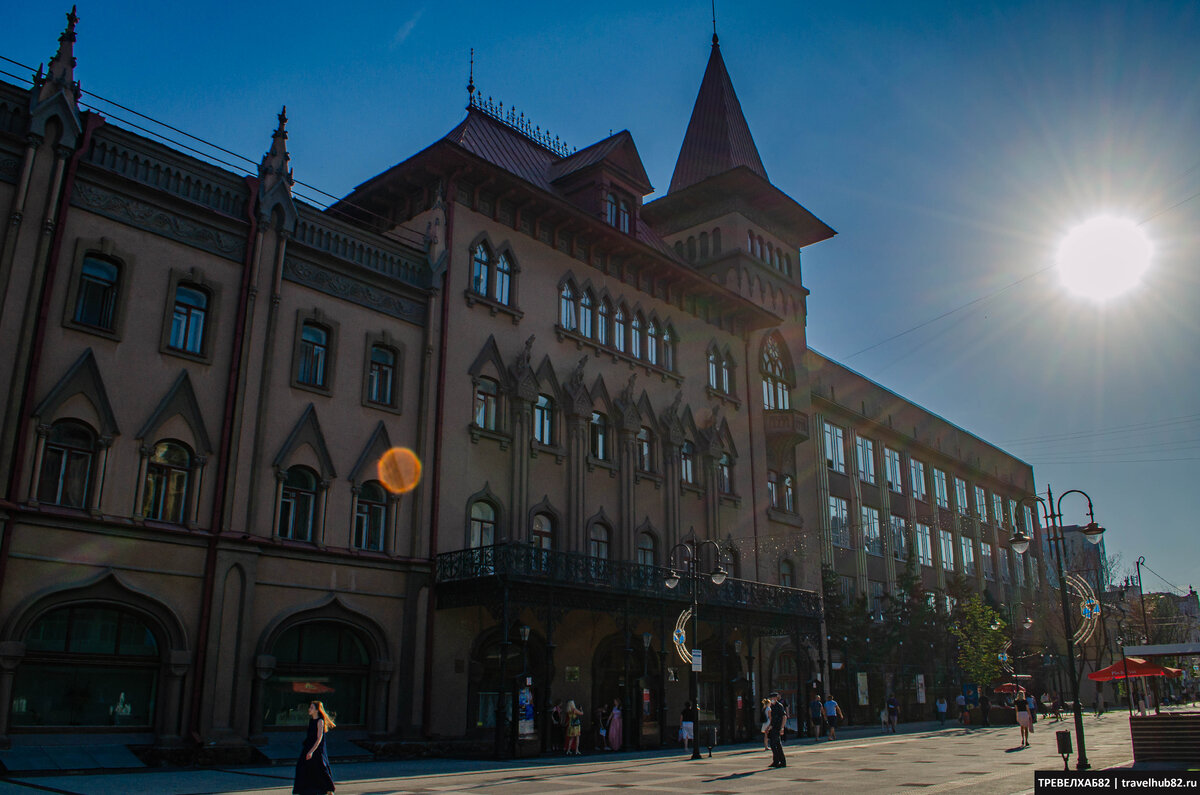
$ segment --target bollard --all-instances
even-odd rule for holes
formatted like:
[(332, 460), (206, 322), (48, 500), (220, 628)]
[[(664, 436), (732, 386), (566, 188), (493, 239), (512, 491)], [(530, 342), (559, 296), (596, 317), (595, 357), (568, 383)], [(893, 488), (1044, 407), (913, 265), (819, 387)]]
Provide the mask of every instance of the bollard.
[(1068, 759), (1072, 752), (1071, 732), (1068, 730), (1060, 730), (1056, 732), (1057, 752), (1062, 756), (1064, 763), (1064, 770), (1069, 770)]
[(716, 725), (713, 725), (708, 728), (707, 737), (708, 756), (711, 758), (713, 748), (716, 747), (718, 738), (718, 730)]

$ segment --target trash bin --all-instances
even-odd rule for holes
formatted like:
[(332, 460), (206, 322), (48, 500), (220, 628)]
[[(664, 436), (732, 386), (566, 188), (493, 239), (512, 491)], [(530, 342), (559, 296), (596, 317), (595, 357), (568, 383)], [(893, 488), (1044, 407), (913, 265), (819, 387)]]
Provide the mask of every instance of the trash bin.
[(1060, 730), (1056, 732), (1057, 748), (1057, 753), (1061, 755), (1068, 756), (1072, 753), (1071, 731), (1067, 730)]

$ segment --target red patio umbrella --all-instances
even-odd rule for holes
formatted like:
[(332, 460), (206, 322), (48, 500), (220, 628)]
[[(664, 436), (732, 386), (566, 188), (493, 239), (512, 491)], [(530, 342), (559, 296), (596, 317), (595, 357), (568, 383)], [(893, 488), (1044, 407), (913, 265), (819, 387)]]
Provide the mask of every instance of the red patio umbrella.
[(1138, 657), (1128, 657), (1107, 667), (1088, 674), (1090, 680), (1102, 682), (1118, 680), (1129, 678), (1158, 676), (1177, 677), (1182, 676), (1182, 669), (1161, 666)]
[(1023, 692), (1024, 688), (1017, 684), (1011, 682), (1007, 682), (1000, 685), (993, 687), (992, 691), (996, 693), (1009, 694), (1015, 694), (1019, 692)]
[(293, 692), (305, 694), (317, 694), (334, 692), (335, 689), (316, 682), (292, 682), (292, 688)]

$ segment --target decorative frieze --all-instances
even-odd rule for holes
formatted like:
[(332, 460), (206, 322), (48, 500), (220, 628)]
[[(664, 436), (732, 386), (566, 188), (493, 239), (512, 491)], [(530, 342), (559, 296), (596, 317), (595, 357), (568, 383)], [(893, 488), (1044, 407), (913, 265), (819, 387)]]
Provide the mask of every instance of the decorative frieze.
[(422, 326), (426, 321), (424, 304), (403, 298), (354, 278), (325, 269), (314, 264), (289, 257), (285, 259), (283, 277), (288, 280), (306, 286), (324, 293), (399, 319)]

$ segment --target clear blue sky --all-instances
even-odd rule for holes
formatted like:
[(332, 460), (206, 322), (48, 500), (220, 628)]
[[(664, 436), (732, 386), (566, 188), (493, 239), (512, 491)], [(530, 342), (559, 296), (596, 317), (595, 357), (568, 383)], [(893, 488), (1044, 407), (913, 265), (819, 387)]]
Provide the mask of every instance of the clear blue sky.
[[(1004, 4), (911, 2), (717, 3), (724, 57), (771, 180), (840, 232), (803, 253), (803, 279), (810, 290), (809, 339), (813, 347), (1033, 464), (1040, 489), (1083, 489), (1093, 497), (1108, 547), (1130, 569), (1138, 554), (1175, 586), (1200, 585), (1200, 197), (1200, 119), (1200, 3), (1039, 0)], [(476, 85), (580, 148), (620, 128), (631, 130), (654, 185), (665, 191), (708, 55), (711, 30), (708, 0), (669, 4), (314, 2), (237, 5), (199, 0), (189, 3), (87, 2), (79, 8), (78, 76), (83, 87), (257, 160), (266, 151), (279, 106), (287, 103), (296, 178), (338, 195), (434, 141), (463, 118), (469, 48), (476, 48)], [(1066, 294), (1051, 271), (996, 292), (1051, 265), (1058, 242), (1072, 225), (1102, 212), (1143, 220), (1158, 254), (1141, 288), (1099, 307)], [(31, 65), (50, 59), (63, 26), (65, 6), (26, 2), (5, 10), (0, 54)], [(979, 303), (859, 355), (858, 351), (986, 295)], [(1070, 496), (1062, 503), (1068, 524), (1083, 521), (1084, 500)], [(1148, 590), (1167, 587), (1147, 572)]]

